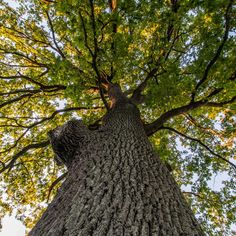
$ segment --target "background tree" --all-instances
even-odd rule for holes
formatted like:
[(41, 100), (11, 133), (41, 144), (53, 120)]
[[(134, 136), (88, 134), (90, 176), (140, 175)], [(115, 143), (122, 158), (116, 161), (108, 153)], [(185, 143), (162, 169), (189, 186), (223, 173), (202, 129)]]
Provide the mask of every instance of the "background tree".
[[(235, 97), (235, 54), (235, 7), (232, 0), (202, 1), (117, 1), (80, 1), (70, 0), (60, 1), (18, 0), (13, 6), (1, 0), (0, 15), (0, 70), (1, 100), (0, 105), (1, 171), (1, 216), (17, 208), (17, 215), (30, 228), (53, 195), (66, 170), (63, 166), (58, 166), (54, 160), (54, 155), (50, 147), (47, 132), (73, 117), (80, 117), (92, 129), (98, 129), (101, 119), (109, 107), (105, 86), (108, 81), (119, 83), (125, 93), (139, 107), (146, 131), (161, 159), (171, 166), (172, 172), (195, 213), (203, 224), (206, 231), (215, 235), (232, 234), (231, 226), (235, 221), (235, 163), (233, 151), (235, 147), (235, 117), (233, 111)], [(224, 176), (224, 181), (219, 184), (220, 176)]]

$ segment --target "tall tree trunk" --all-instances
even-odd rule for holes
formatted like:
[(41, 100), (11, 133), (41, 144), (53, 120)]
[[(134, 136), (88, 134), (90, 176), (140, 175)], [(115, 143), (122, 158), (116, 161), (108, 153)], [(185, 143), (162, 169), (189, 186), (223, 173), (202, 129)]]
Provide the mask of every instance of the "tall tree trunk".
[(89, 131), (80, 121), (74, 120), (70, 121), (63, 126), (51, 132), (52, 145), (56, 153), (68, 167), (68, 175), (53, 201), (29, 235), (34, 236), (105, 236), (138, 235), (142, 236), (161, 235), (165, 236), (172, 235), (204, 235), (169, 171), (154, 152), (145, 133), (138, 110), (121, 92), (115, 85), (110, 91), (110, 97), (113, 103), (110, 112), (106, 115), (104, 124), (98, 131)]

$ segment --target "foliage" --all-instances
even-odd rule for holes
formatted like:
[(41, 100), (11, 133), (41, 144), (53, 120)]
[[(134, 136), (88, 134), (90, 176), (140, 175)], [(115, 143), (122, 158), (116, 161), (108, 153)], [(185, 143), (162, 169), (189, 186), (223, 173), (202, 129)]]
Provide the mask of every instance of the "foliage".
[[(119, 83), (127, 95), (139, 104), (141, 115), (154, 146), (162, 159), (171, 165), (175, 177), (187, 199), (209, 235), (231, 235), (236, 213), (235, 194), (235, 157), (233, 153), (235, 146), (235, 110), (236, 46), (235, 33), (236, 19), (233, 15), (236, 9), (232, 0), (200, 1), (185, 1), (171, 0), (155, 1), (141, 0), (117, 1), (84, 0), (79, 1), (73, 0), (22, 0), (12, 1), (0, 0), (0, 92), (1, 186), (0, 190), (2, 197), (0, 201), (1, 217), (16, 208), (17, 215), (28, 227), (32, 227), (32, 222), (37, 219), (47, 203), (50, 186), (66, 170), (55, 164), (46, 133), (74, 116), (82, 118), (87, 124), (98, 123), (108, 107), (106, 91), (101, 87), (103, 79)], [(51, 199), (57, 188), (52, 189)]]

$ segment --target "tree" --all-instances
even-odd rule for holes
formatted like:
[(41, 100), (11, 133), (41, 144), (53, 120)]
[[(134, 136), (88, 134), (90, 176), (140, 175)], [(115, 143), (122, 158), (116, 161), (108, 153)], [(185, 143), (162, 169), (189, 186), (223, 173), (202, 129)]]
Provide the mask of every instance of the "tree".
[[(235, 222), (235, 163), (233, 154), (235, 131), (234, 126), (235, 118), (233, 113), (235, 98), (235, 20), (233, 16), (235, 9), (232, 0), (204, 1), (96, 1), (92, 0), (76, 1), (72, 0), (58, 1), (18, 0), (16, 6), (1, 1), (0, 83), (1, 87), (0, 137), (2, 142), (1, 161), (1, 212), (11, 212), (16, 207), (18, 215), (30, 229), (39, 218), (46, 207), (46, 201), (53, 200), (30, 235), (36, 235), (41, 224), (48, 230), (46, 224), (52, 223), (53, 236), (56, 230), (78, 235), (77, 229), (86, 235), (96, 232), (107, 233), (114, 226), (116, 230), (112, 235), (120, 235), (124, 232), (135, 232), (139, 235), (156, 235), (157, 229), (165, 235), (185, 233), (201, 235), (201, 231), (185, 201), (190, 204), (204, 231), (210, 235), (234, 234), (230, 226)], [(215, 189), (212, 182), (224, 173), (228, 178), (222, 182), (220, 189)], [(53, 201), (57, 185), (65, 178), (61, 188)], [(181, 193), (171, 175), (182, 188)], [(78, 221), (77, 210), (83, 215)], [(148, 136), (158, 156), (154, 154)], [(67, 121), (74, 117), (83, 121), (73, 120)], [(55, 153), (56, 165), (51, 145)], [(66, 218), (67, 224), (63, 229), (64, 222)], [(52, 146), (47, 136), (48, 131)], [(159, 219), (153, 212), (158, 212)], [(118, 195), (113, 196), (114, 189)], [(56, 207), (58, 215), (53, 211)]]

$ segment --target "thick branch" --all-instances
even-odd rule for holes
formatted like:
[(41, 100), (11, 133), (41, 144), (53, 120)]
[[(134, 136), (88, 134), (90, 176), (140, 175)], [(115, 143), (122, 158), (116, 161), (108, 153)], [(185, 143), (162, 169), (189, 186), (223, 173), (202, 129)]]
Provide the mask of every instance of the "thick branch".
[[(0, 154), (3, 153), (10, 151), (12, 148), (16, 147), (16, 146), (21, 138), (25, 135), (28, 130), (46, 121), (51, 120), (55, 117), (58, 113), (71, 111), (78, 110), (89, 109), (86, 107), (70, 107), (72, 108), (68, 108), (57, 110), (54, 112), (53, 112), (51, 116), (47, 117), (44, 118), (39, 121), (32, 124), (28, 126), (24, 126), (20, 125), (22, 127), (27, 128), (27, 129), (17, 140), (13, 146), (6, 150), (1, 152)], [(25, 152), (25, 149), (24, 147), (20, 153), (19, 151), (20, 156), (22, 155), (29, 150), (30, 149), (33, 148), (37, 148), (37, 144), (36, 147), (30, 145), (26, 147), (26, 148), (27, 150)], [(7, 166), (11, 165), (10, 166), (14, 164), (15, 163), (11, 164), (11, 161), (9, 164), (5, 166), (6, 165), (2, 163), (5, 167), (3, 168), (4, 170), (10, 168)], [(95, 108), (90, 108), (93, 109), (101, 109), (104, 107), (93, 107)], [(19, 157), (17, 153), (14, 157), (16, 157), (16, 160)], [(9, 118), (11, 119), (16, 120), (15, 118)], [(0, 173), (2, 173), (1, 171), (0, 169)], [(28, 147), (30, 148), (28, 149), (27, 148)]]
[(224, 88), (219, 88), (217, 89), (217, 88), (212, 91), (210, 93), (207, 97), (207, 99), (208, 99), (220, 93), (223, 89)]
[(94, 9), (93, 0), (88, 1), (90, 2), (91, 14), (91, 19), (92, 25), (93, 35), (94, 51), (93, 58), (95, 58), (96, 59), (98, 51), (98, 44), (96, 34), (97, 34), (96, 31), (96, 24), (95, 20)]
[(9, 163), (4, 166), (0, 171), (0, 174), (4, 172), (4, 171), (8, 169), (11, 170), (13, 168), (14, 164), (17, 160), (20, 157), (26, 153), (30, 150), (33, 149), (37, 149), (45, 147), (49, 145), (50, 143), (48, 139), (47, 141), (43, 141), (45, 142), (31, 144), (25, 147), (20, 151), (14, 155), (13, 156)]
[(234, 96), (234, 97), (227, 101), (221, 102), (208, 102), (204, 100), (199, 101), (195, 102), (192, 102), (187, 105), (177, 108), (171, 109), (173, 110), (168, 111), (161, 115), (158, 119), (153, 122), (149, 124), (145, 125), (146, 134), (149, 136), (150, 136), (159, 130), (164, 123), (174, 117), (181, 114), (204, 106), (209, 107), (222, 107), (225, 105), (233, 103), (236, 99), (236, 96)]
[(117, 6), (117, 0), (109, 0), (109, 6), (111, 11), (114, 12), (116, 10)]
[(173, 110), (168, 111), (160, 116), (157, 120), (152, 123), (145, 126), (145, 129), (148, 136), (152, 135), (153, 134), (161, 128), (166, 121), (174, 117), (183, 113), (185, 113), (189, 111), (205, 105), (206, 103), (207, 102), (199, 101), (198, 102), (192, 103), (189, 104), (181, 107), (172, 109)]
[(230, 165), (236, 169), (236, 165), (231, 162), (220, 155), (216, 153), (212, 150), (200, 140), (189, 136), (178, 131), (173, 128), (169, 127), (164, 127), (164, 126), (160, 129), (166, 129), (171, 131), (187, 139), (194, 141), (198, 143), (206, 149), (213, 155), (217, 157), (225, 162), (226, 162)]
[[(174, 31), (174, 20), (171, 20), (168, 25), (167, 34), (167, 41), (169, 42), (171, 39), (171, 37)], [(169, 1), (171, 2), (171, 8), (172, 14), (176, 14), (178, 12), (179, 6), (178, 0), (173, 0)]]
[(0, 93), (0, 96), (11, 95), (11, 94), (26, 93), (33, 93), (40, 92), (40, 90), (30, 89), (16, 89), (18, 90), (7, 91), (9, 92), (4, 92)]

